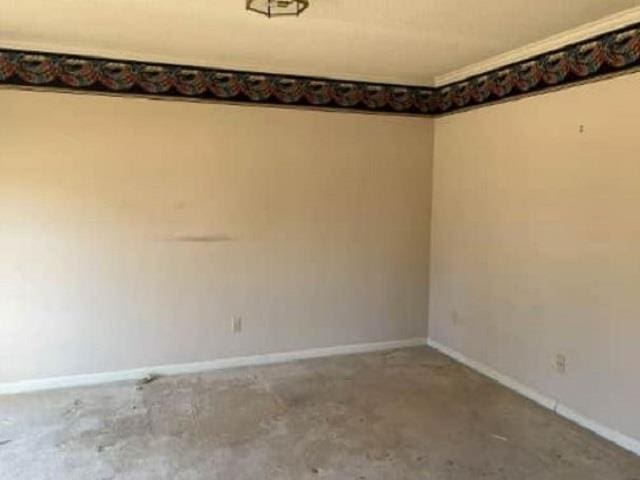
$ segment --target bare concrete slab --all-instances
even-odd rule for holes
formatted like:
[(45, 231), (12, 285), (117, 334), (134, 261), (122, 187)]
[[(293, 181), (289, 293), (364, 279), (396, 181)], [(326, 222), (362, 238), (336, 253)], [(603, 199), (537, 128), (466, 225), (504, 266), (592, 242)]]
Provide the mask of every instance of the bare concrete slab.
[(290, 480), (318, 479), (391, 480), (417, 479), (440, 480), (640, 480), (640, 458), (601, 439), (428, 348), (422, 347), (385, 352), (301, 361), (286, 364), (213, 372), (207, 374), (153, 379), (140, 383), (122, 383), (97, 387), (0, 397), (0, 480), (224, 480), (265, 479)]

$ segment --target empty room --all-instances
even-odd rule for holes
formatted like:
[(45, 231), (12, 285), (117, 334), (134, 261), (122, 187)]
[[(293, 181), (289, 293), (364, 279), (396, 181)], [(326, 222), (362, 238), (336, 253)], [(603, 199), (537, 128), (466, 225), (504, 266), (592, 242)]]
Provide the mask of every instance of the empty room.
[(0, 0), (0, 480), (640, 480), (640, 0)]

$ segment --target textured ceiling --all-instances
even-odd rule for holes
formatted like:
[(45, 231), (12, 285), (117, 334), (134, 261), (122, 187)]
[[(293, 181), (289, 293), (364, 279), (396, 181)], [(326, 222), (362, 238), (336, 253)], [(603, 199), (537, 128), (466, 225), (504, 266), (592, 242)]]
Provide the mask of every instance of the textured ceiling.
[(311, 7), (301, 18), (270, 19), (244, 11), (244, 0), (0, 0), (0, 47), (34, 49), (271, 72), (280, 72), (396, 83), (428, 85), (434, 77), (640, 4), (640, 0), (312, 0)]

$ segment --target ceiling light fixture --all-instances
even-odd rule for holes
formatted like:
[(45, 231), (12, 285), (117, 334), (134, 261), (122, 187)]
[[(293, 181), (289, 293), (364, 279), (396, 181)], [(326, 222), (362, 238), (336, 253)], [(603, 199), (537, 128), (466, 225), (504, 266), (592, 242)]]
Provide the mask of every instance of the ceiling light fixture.
[(255, 12), (262, 14), (270, 18), (280, 16), (298, 16), (309, 7), (309, 0), (246, 0), (246, 9)]

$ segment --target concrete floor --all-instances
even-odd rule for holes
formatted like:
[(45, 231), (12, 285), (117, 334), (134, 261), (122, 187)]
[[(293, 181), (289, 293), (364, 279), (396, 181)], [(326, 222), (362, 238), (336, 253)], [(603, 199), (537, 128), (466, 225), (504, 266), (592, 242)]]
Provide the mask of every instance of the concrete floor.
[(141, 386), (129, 383), (35, 394), (0, 397), (0, 479), (5, 480), (147, 480), (241, 480), (245, 479), (294, 480), (314, 479), (395, 480), (405, 479), (456, 480), (500, 479), (519, 480), (640, 480), (640, 458), (625, 452), (430, 349), (420, 348), (302, 361), (287, 364), (213, 372), (200, 375), (163, 378)]

